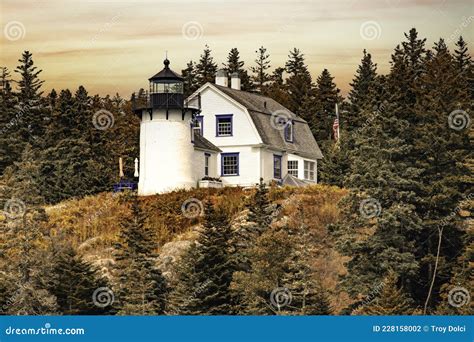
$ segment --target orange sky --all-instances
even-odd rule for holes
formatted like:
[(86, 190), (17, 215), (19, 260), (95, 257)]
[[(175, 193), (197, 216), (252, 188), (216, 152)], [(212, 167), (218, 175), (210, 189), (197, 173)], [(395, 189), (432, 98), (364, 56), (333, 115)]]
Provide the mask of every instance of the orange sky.
[(365, 47), (371, 52), (381, 72), (387, 72), (390, 53), (411, 27), (416, 27), (422, 36), (428, 38), (429, 46), (440, 37), (448, 39), (462, 34), (474, 52), (474, 2), (467, 0), (378, 0), (304, 1), (260, 0), (208, 1), (152, 0), (133, 1), (127, 0), (1, 0), (0, 65), (13, 70), (23, 50), (31, 50), (37, 65), (43, 69), (42, 78), (46, 80), (44, 90), (68, 88), (74, 90), (82, 83), (90, 93), (111, 94), (118, 92), (125, 97), (138, 88), (147, 86), (147, 78), (161, 69), (166, 49), (173, 69), (179, 73), (189, 59), (197, 60), (206, 42), (211, 47), (215, 59), (221, 66), (231, 48), (237, 47), (248, 68), (253, 64), (256, 49), (263, 44), (271, 55), (272, 67), (283, 66), (290, 49), (296, 46), (302, 50), (314, 78), (326, 67), (332, 73), (339, 88), (346, 93), (361, 56), (361, 52)]

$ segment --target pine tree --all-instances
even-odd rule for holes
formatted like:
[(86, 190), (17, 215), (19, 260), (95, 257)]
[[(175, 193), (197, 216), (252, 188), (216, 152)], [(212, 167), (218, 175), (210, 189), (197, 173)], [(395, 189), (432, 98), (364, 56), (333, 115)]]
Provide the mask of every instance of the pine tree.
[(270, 74), (266, 71), (271, 67), (269, 58), (270, 56), (266, 51), (268, 50), (262, 46), (256, 51), (257, 57), (255, 61), (256, 66), (251, 68), (253, 74), (252, 81), (256, 84), (257, 88), (260, 93), (265, 93), (265, 87), (271, 79)]
[(250, 77), (248, 74), (247, 70), (244, 69), (244, 61), (241, 62), (239, 52), (237, 48), (232, 48), (228, 55), (227, 62), (224, 67), (230, 77), (234, 72), (238, 74), (241, 80), (241, 89), (245, 91), (253, 91), (254, 86)]
[(289, 104), (290, 98), (284, 83), (283, 74), (285, 72), (285, 68), (281, 67), (277, 67), (272, 73), (270, 77), (270, 81), (263, 94), (270, 97), (284, 106), (284, 107), (289, 108)]
[(136, 195), (133, 195), (132, 202), (132, 216), (130, 221), (121, 222), (120, 241), (116, 246), (117, 271), (119, 284), (117, 289), (119, 310), (117, 314), (126, 315), (149, 315), (160, 314), (164, 312), (164, 308), (166, 292), (166, 285), (165, 280), (158, 268), (154, 264), (154, 259), (157, 246), (156, 238), (154, 230), (145, 224), (146, 217), (139, 205)]
[(14, 71), (19, 74), (20, 78), (18, 82), (18, 108), (21, 118), (21, 125), (18, 126), (23, 141), (29, 142), (32, 145), (39, 145), (44, 133), (44, 118), (45, 114), (42, 102), (41, 96), (43, 92), (40, 90), (44, 81), (39, 79), (39, 74), (43, 71), (37, 69), (32, 58), (32, 54), (28, 50), (22, 54), (22, 58), (18, 62), (20, 63)]
[(291, 253), (287, 257), (287, 268), (283, 276), (282, 281), (284, 285), (292, 295), (292, 299), (287, 308), (284, 308), (292, 314), (305, 315), (329, 315), (332, 311), (328, 295), (318, 279), (315, 271), (311, 266), (318, 252), (317, 247), (318, 239), (314, 231), (309, 228), (304, 219), (304, 208), (297, 208), (297, 222), (292, 226), (285, 227), (292, 245)]
[(1, 80), (0, 103), (0, 173), (3, 173), (7, 167), (12, 165), (14, 162), (19, 160), (25, 144), (18, 132), (18, 127), (21, 123), (21, 118), (20, 113), (16, 110), (17, 104), (17, 99), (12, 89), (11, 84), (12, 81), (9, 72), (7, 68), (2, 68)]
[(93, 297), (96, 290), (102, 287), (108, 287), (107, 281), (99, 275), (92, 265), (82, 260), (72, 247), (66, 243), (55, 241), (52, 246), (52, 262), (53, 260), (52, 272), (48, 287), (49, 292), (56, 297), (59, 311), (65, 315), (92, 315), (107, 314), (111, 308), (110, 306), (102, 307), (95, 305)]
[(285, 65), (286, 71), (290, 75), (286, 82), (286, 86), (289, 96), (288, 108), (296, 114), (302, 116), (304, 120), (311, 121), (312, 119), (311, 115), (314, 113), (302, 112), (301, 107), (301, 103), (302, 99), (313, 96), (313, 88), (311, 76), (304, 61), (304, 56), (299, 49), (295, 48), (290, 51), (289, 58)]
[(211, 203), (207, 202), (205, 210), (205, 221), (196, 243), (192, 246), (184, 256), (178, 268), (178, 284), (175, 290), (170, 294), (170, 311), (175, 314), (193, 314), (224, 315), (233, 313), (232, 300), (229, 287), (231, 282), (234, 269), (230, 255), (230, 245), (231, 231), (228, 220), (223, 212), (215, 210)]
[(10, 218), (7, 223), (6, 230), (7, 243), (2, 247), (3, 271), (2, 277), (6, 277), (7, 289), (8, 293), (6, 302), (2, 308), (3, 312), (10, 315), (48, 315), (57, 313), (56, 297), (49, 292), (46, 285), (49, 278), (47, 258), (44, 248), (46, 241), (43, 231), (47, 217), (43, 209), (33, 205), (25, 205), (22, 215)]
[(460, 75), (459, 76), (468, 83), (468, 86), (470, 94), (470, 98), (473, 99), (474, 97), (474, 74), (472, 58), (469, 54), (467, 44), (461, 35), (456, 43), (456, 48), (454, 52), (454, 56), (458, 69)]
[[(456, 208), (469, 187), (464, 182), (464, 176), (470, 172), (462, 163), (470, 153), (468, 129), (457, 131), (449, 128), (450, 113), (458, 109), (469, 107), (467, 82), (459, 78), (456, 63), (450, 54), (442, 38), (434, 47), (433, 56), (425, 63), (423, 75), (416, 81), (420, 83), (415, 92), (417, 100), (413, 110), (419, 124), (411, 129), (416, 138), (407, 156), (414, 167), (422, 171), (421, 186), (417, 192), (421, 198), (416, 204), (416, 211), (423, 220), (423, 229), (418, 238), (417, 251), (423, 261), (421, 283), (415, 290), (414, 298), (427, 297), (429, 306), (434, 308), (438, 299), (439, 286), (447, 281), (452, 273), (451, 269), (455, 263), (454, 258), (462, 247), (462, 232), (457, 226), (455, 220), (445, 221)], [(441, 250), (437, 248), (441, 232)]]
[(239, 314), (266, 315), (276, 314), (281, 315), (326, 315), (331, 313), (331, 309), (328, 296), (316, 277), (316, 273), (310, 265), (316, 254), (315, 237), (305, 224), (299, 223), (297, 227), (286, 225), (272, 225), (255, 239), (254, 245), (248, 247), (247, 255), (250, 265), (249, 269), (236, 272), (233, 279), (232, 288), (236, 297), (240, 300)]
[(358, 309), (355, 313), (359, 315), (409, 315), (413, 314), (414, 310), (411, 299), (398, 287), (397, 282), (398, 276), (392, 270), (387, 276), (384, 281), (382, 290), (376, 299)]
[(320, 145), (321, 149), (325, 151), (323, 159), (318, 164), (318, 182), (326, 184), (335, 185), (341, 187), (341, 188), (345, 186), (345, 179), (349, 172), (351, 167), (350, 158), (352, 150), (350, 147), (352, 145), (350, 140), (351, 138), (350, 133), (341, 129), (339, 142), (335, 143), (332, 141), (323, 141)]
[(205, 45), (205, 48), (203, 52), (200, 57), (199, 63), (196, 66), (196, 76), (197, 84), (199, 87), (203, 85), (207, 82), (214, 83), (215, 79), (215, 75), (217, 70), (217, 64), (213, 61), (213, 57), (211, 55), (211, 51), (208, 45)]
[[(335, 117), (335, 104), (342, 102), (342, 98), (339, 95), (340, 90), (336, 86), (330, 73), (327, 69), (324, 69), (317, 79), (316, 84), (314, 105), (316, 112), (315, 116), (311, 121), (311, 129), (317, 141), (331, 140), (332, 134), (332, 127)], [(343, 118), (339, 119), (343, 121)]]
[(6, 185), (4, 197), (20, 199), (29, 205), (40, 205), (45, 203), (45, 199), (41, 187), (41, 178), (39, 157), (39, 153), (28, 144), (24, 148), (20, 162), (14, 162), (14, 168), (15, 172), (5, 175)]
[(182, 70), (182, 76), (184, 79), (184, 96), (187, 97), (193, 93), (193, 92), (199, 88), (199, 86), (197, 82), (197, 78), (195, 65), (193, 61), (189, 61), (187, 64), (187, 68)]
[(371, 54), (364, 49), (363, 52), (363, 57), (354, 77), (351, 84), (350, 84), (352, 88), (349, 93), (348, 98), (350, 102), (350, 109), (346, 124), (349, 132), (362, 126), (367, 118), (362, 115), (365, 109), (372, 107), (377, 75), (377, 65), (372, 60)]
[(287, 307), (278, 301), (273, 300), (282, 307), (272, 305), (272, 291), (281, 291), (283, 295), (287, 295), (284, 285), (283, 279), (288, 268), (287, 259), (291, 252), (292, 248), (292, 242), (289, 237), (285, 228), (279, 227), (269, 227), (266, 231), (254, 239), (253, 244), (247, 247), (245, 251), (249, 266), (247, 269), (237, 271), (234, 275), (232, 285), (232, 289), (239, 301), (239, 314), (258, 315), (284, 314)]

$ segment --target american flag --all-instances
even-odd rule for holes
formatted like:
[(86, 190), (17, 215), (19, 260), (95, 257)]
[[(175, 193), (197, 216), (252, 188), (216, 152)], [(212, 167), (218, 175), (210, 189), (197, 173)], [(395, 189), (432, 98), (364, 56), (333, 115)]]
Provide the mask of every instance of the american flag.
[(339, 140), (339, 112), (337, 102), (335, 106), (336, 113), (336, 117), (333, 124), (333, 130), (335, 142)]

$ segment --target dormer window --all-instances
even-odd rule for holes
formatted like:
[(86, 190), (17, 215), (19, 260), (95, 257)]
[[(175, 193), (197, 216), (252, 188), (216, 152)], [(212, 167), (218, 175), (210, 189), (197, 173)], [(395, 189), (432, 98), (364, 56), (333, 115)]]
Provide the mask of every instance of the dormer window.
[(284, 133), (285, 141), (288, 142), (293, 142), (294, 135), (293, 126), (293, 122), (290, 120), (288, 120), (285, 125), (284, 129)]
[(219, 137), (232, 136), (233, 132), (233, 115), (231, 114), (229, 115), (216, 115), (216, 136)]

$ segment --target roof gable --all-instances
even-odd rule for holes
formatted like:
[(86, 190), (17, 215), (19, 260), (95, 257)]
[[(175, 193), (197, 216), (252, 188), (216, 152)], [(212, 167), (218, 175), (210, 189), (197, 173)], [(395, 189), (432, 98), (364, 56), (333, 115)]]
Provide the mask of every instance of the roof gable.
[[(282, 150), (308, 158), (313, 159), (320, 159), (323, 157), (320, 149), (309, 127), (307, 122), (276, 101), (269, 97), (262, 95), (234, 89), (209, 83), (208, 82), (187, 99), (191, 102), (201, 92), (207, 88), (215, 89), (233, 102), (244, 108), (248, 112), (261, 139), (264, 144), (271, 148)], [(293, 121), (294, 137), (293, 142), (286, 142), (284, 135), (284, 129), (279, 129), (274, 126), (275, 115), (290, 119)]]

